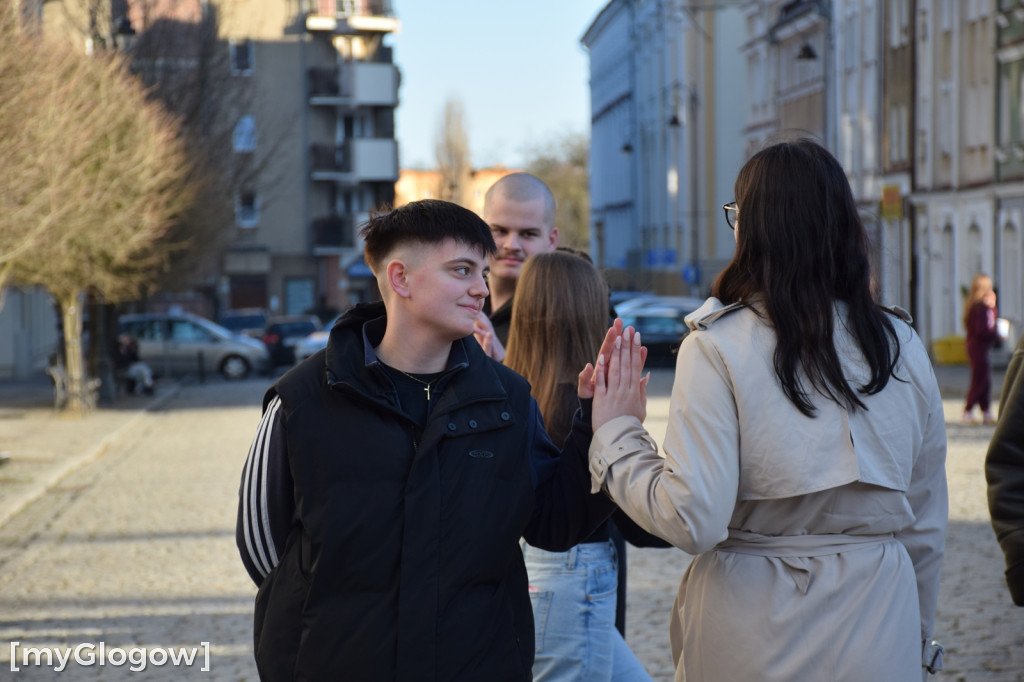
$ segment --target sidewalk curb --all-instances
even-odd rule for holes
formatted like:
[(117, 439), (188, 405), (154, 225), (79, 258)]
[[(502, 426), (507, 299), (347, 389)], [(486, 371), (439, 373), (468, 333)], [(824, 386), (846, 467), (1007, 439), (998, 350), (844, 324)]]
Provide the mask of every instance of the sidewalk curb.
[(181, 383), (177, 382), (118, 428), (104, 437), (99, 443), (69, 458), (54, 470), (42, 476), (27, 490), (7, 504), (5, 509), (0, 511), (0, 529), (2, 529), (15, 517), (57, 485), (64, 479), (82, 467), (94, 461), (104, 454), (112, 444), (139, 422), (145, 414), (159, 409), (180, 391)]

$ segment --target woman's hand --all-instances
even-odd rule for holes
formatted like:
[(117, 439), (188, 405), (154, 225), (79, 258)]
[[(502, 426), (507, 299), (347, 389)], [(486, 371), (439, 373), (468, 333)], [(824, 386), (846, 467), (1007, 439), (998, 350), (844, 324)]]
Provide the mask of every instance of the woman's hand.
[[(594, 397), (594, 382), (596, 377), (594, 365), (589, 362), (578, 376), (578, 397), (581, 399), (590, 399)], [(616, 339), (621, 336), (623, 329), (623, 323), (620, 318), (616, 318), (608, 331), (599, 351), (599, 358), (603, 356), (607, 357), (610, 352), (615, 348)]]
[(635, 332), (632, 328), (628, 328), (614, 340), (614, 347), (607, 356), (603, 353), (599, 358), (594, 375), (594, 401), (592, 409), (592, 426), (595, 431), (602, 425), (619, 416), (627, 415), (636, 417), (642, 422), (646, 416), (646, 391), (649, 375), (641, 376), (647, 351), (641, 344), (640, 334)]
[(474, 323), (474, 329), (473, 334), (477, 341), (488, 356), (499, 362), (503, 362), (505, 355), (505, 349), (495, 333), (492, 323), (485, 313), (479, 312)]
[[(596, 374), (594, 364), (588, 363), (579, 375), (578, 390), (578, 398), (583, 399), (592, 399), (594, 394)], [(617, 317), (608, 331), (600, 349), (598, 358), (603, 357), (607, 360), (611, 353), (616, 347), (616, 340), (623, 334), (623, 321)], [(646, 347), (641, 346), (641, 361), (645, 364), (648, 351)], [(645, 389), (647, 380), (645, 376), (644, 383)], [(633, 328), (629, 328), (631, 333)]]

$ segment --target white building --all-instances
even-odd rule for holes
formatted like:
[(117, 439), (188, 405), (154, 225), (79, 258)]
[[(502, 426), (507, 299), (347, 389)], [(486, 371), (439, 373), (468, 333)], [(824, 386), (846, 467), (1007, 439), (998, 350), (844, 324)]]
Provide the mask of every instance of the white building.
[(704, 294), (733, 251), (733, 239), (720, 207), (732, 199), (732, 185), (743, 160), (742, 129), (747, 95), (739, 46), (742, 39), (741, 15), (736, 3), (703, 4), (696, 10), (680, 0), (611, 0), (581, 38), (590, 55), (592, 123), (590, 185), (591, 192), (592, 252), (614, 288), (652, 289), (664, 293)]
[[(916, 7), (916, 20), (911, 28), (916, 48), (916, 103), (913, 207), (921, 282), (917, 288), (918, 330), (927, 341), (962, 332), (965, 294), (975, 273), (994, 274), (996, 265), (995, 118), (995, 24), (991, 0), (959, 2), (918, 0)], [(1019, 296), (1009, 295), (1012, 310), (1003, 306), (1002, 313), (1019, 321)]]
[[(1024, 52), (1024, 11), (1017, 0), (1000, 0), (1002, 12), (997, 12), (993, 0), (748, 0), (744, 1), (746, 81), (751, 94), (744, 133), (748, 155), (775, 139), (805, 134), (825, 142), (845, 168), (873, 245), (873, 264), (882, 302), (910, 309), (925, 342), (962, 333), (964, 295), (975, 272), (993, 274), (1000, 291), (1000, 313), (1020, 328), (1024, 295), (1021, 289), (1024, 163), (1024, 133), (1019, 132), (1022, 104), (1019, 65)], [(1000, 65), (1002, 110), (997, 112), (995, 54)], [(1000, 145), (996, 147), (996, 115), (999, 114)], [(997, 27), (1002, 38), (997, 54)]]

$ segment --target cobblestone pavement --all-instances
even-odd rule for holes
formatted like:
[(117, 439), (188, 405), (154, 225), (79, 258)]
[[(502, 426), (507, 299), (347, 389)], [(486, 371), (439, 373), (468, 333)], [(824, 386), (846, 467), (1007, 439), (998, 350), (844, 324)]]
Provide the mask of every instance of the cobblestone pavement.
[[(989, 523), (983, 463), (993, 427), (965, 426), (959, 424), (967, 378), (966, 368), (942, 368), (937, 371), (944, 398), (948, 445), (947, 470), (950, 500), (947, 552), (943, 567), (935, 636), (946, 647), (945, 672), (931, 679), (961, 682), (1024, 682), (1024, 609), (1013, 606), (1003, 579), (1003, 557)], [(667, 625), (678, 585), (691, 557), (677, 549), (628, 548), (627, 640), (656, 681), (674, 680)], [(665, 432), (670, 374), (656, 373), (652, 378), (646, 426), (660, 444)], [(1000, 391), (1001, 376), (994, 376), (994, 396)]]
[(71, 680), (178, 679), (257, 680), (251, 653), (251, 611), (255, 590), (238, 560), (233, 538), (238, 484), (245, 455), (259, 418), (259, 404), (266, 386), (266, 379), (235, 383), (215, 382), (183, 388), (155, 410), (142, 413), (99, 455), (60, 482), (0, 529), (0, 647), (0, 670), (11, 669), (11, 642), (21, 642), (16, 654), (17, 680), (57, 677), (51, 668), (22, 664), (24, 647), (74, 647), (85, 642), (110, 648), (198, 648), (209, 642), (209, 672), (201, 672), (205, 659), (203, 650), (190, 668), (148, 664), (143, 672), (131, 674), (132, 660), (116, 667), (117, 653), (104, 665), (82, 666), (72, 661), (58, 678)]
[[(40, 403), (13, 409), (0, 398), (0, 450), (12, 450), (12, 461), (0, 468), (0, 665), (3, 679), (59, 678), (74, 680), (169, 679), (256, 680), (251, 654), (251, 611), (255, 591), (239, 562), (233, 540), (237, 487), (242, 463), (259, 416), (259, 404), (267, 379), (161, 388), (155, 401), (124, 401), (78, 422), (61, 418)], [(938, 377), (947, 399), (951, 508), (947, 558), (944, 567), (937, 635), (947, 647), (946, 672), (937, 678), (970, 682), (1024, 682), (1024, 609), (1013, 608), (1002, 580), (1002, 558), (988, 522), (982, 462), (992, 428), (958, 425), (963, 374), (944, 372)], [(677, 585), (690, 558), (676, 549), (629, 549), (628, 640), (656, 681), (673, 679), (668, 643), (668, 620)], [(148, 664), (144, 672), (128, 673), (132, 660), (116, 667), (117, 653), (104, 666), (69, 663), (63, 672), (22, 663), (25, 647), (69, 647), (103, 642), (106, 648), (200, 648), (197, 660), (187, 668)], [(648, 427), (658, 441), (664, 436), (671, 371), (655, 371), (650, 392)], [(209, 642), (209, 672), (203, 672), (202, 642)], [(11, 672), (12, 641), (18, 672)]]

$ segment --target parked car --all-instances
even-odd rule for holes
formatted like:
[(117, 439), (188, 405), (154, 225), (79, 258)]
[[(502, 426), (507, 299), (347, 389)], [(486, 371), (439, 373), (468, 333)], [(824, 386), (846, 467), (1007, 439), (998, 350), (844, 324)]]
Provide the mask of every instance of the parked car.
[(218, 372), (228, 379), (242, 379), (252, 371), (263, 373), (267, 372), (269, 355), (262, 341), (235, 333), (205, 318), (183, 312), (179, 313), (155, 313), (123, 315), (119, 319), (119, 333), (131, 334), (138, 342), (140, 358), (158, 375), (179, 375), (201, 371), (211, 373)]
[(294, 348), (295, 362), (300, 362), (326, 347), (331, 329), (341, 316), (340, 314), (327, 323), (321, 329), (310, 334), (297, 342)]
[(628, 301), (649, 298), (653, 296), (650, 292), (626, 290), (612, 290), (609, 295), (609, 303), (618, 310), (618, 306)]
[(259, 339), (263, 336), (267, 322), (267, 316), (266, 311), (260, 308), (243, 308), (224, 311), (218, 318), (219, 324), (232, 332)]
[(648, 348), (647, 364), (653, 367), (674, 365), (678, 348), (688, 329), (684, 320), (686, 316), (701, 306), (704, 301), (695, 298), (651, 296), (619, 313), (625, 326), (631, 326), (640, 332), (643, 345)]
[(281, 316), (269, 318), (262, 340), (269, 352), (271, 367), (294, 364), (296, 358), (295, 347), (298, 342), (320, 329), (320, 321), (316, 316), (310, 315), (300, 316)]

